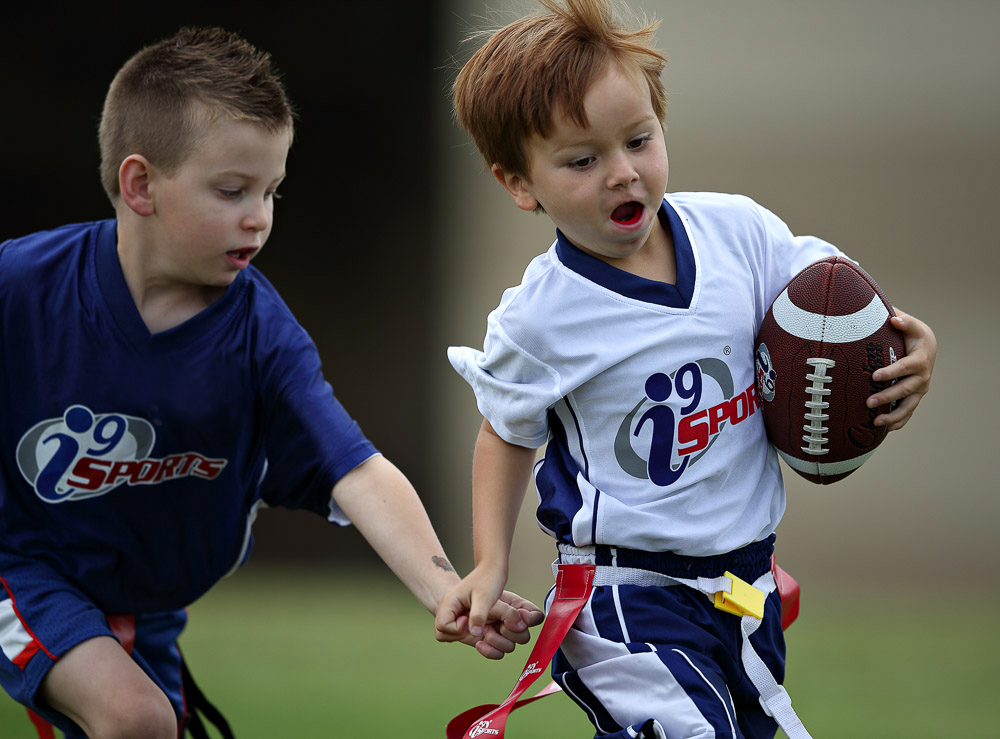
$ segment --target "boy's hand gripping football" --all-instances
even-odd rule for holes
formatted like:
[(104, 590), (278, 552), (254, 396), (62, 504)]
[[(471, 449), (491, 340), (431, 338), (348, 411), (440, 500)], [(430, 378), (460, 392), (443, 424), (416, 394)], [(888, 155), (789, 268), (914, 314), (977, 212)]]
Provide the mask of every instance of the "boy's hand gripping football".
[(899, 430), (907, 423), (922, 398), (929, 390), (931, 377), (936, 357), (936, 337), (928, 325), (895, 307), (896, 316), (891, 319), (892, 324), (903, 333), (906, 355), (896, 362), (878, 370), (873, 375), (873, 379), (880, 382), (896, 380), (892, 385), (869, 398), (868, 405), (874, 407), (896, 401), (897, 405), (889, 413), (879, 415), (875, 420), (876, 425), (887, 426), (889, 431)]

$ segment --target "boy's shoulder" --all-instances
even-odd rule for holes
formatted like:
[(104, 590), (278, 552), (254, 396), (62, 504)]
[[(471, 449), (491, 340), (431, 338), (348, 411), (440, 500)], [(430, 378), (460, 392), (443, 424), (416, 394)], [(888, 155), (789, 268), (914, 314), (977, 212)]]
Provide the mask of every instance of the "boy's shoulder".
[(761, 250), (775, 234), (784, 232), (787, 228), (776, 215), (747, 195), (713, 192), (678, 192), (666, 194), (665, 199), (680, 217), (681, 221), (703, 241), (717, 245), (728, 244), (737, 251)]
[(113, 219), (66, 224), (14, 237), (0, 242), (0, 250), (6, 254), (16, 253), (21, 254), (35, 250), (42, 250), (60, 245), (73, 246), (85, 240), (91, 234), (105, 226), (113, 223)]
[(91, 237), (103, 228), (113, 228), (114, 220), (107, 220), (67, 224), (50, 229), (34, 232), (4, 241), (0, 245), (0, 275), (8, 281), (18, 277), (26, 271), (49, 272), (54, 264), (65, 263), (67, 252), (82, 250), (91, 241)]
[(674, 209), (683, 214), (688, 213), (738, 218), (755, 217), (760, 206), (751, 198), (742, 194), (705, 191), (683, 191), (665, 194), (665, 199)]
[(106, 224), (112, 223), (113, 219), (91, 221), (65, 224), (47, 229), (41, 230), (4, 240), (0, 245), (5, 248), (11, 245), (29, 246), (40, 243), (48, 243), (54, 241), (63, 241), (75, 239)]
[(557, 249), (555, 241), (547, 250), (533, 257), (524, 270), (520, 283), (505, 290), (500, 303), (500, 309), (517, 300), (525, 300), (536, 294), (550, 292), (552, 288), (549, 283), (553, 280), (560, 280), (560, 261), (557, 255)]

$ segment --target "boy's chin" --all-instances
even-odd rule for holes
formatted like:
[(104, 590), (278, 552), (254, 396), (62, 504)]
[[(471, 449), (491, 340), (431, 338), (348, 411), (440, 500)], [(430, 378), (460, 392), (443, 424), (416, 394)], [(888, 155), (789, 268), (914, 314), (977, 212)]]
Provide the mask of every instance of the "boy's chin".
[(221, 296), (235, 280), (236, 274), (219, 278), (203, 284), (201, 286), (202, 291), (214, 298)]

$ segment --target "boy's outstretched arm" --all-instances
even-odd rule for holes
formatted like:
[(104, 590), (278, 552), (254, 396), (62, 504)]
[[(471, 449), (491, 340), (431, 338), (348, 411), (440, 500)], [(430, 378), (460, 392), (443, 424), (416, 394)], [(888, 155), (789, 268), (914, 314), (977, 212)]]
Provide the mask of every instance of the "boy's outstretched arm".
[(899, 430), (907, 423), (922, 398), (929, 390), (932, 373), (936, 357), (936, 338), (929, 326), (918, 319), (894, 307), (896, 314), (891, 320), (892, 324), (903, 333), (906, 352), (906, 356), (894, 363), (878, 370), (873, 375), (873, 379), (880, 382), (896, 379), (894, 384), (871, 396), (868, 402), (870, 408), (897, 401), (896, 407), (889, 413), (879, 415), (874, 421), (875, 425), (888, 427), (889, 431)]
[[(374, 456), (343, 477), (333, 488), (334, 500), (388, 566), (430, 612), (435, 614), (445, 594), (459, 583), (459, 577), (447, 558), (418, 495), (406, 477), (390, 462), (382, 456)], [(515, 594), (504, 591), (488, 607), (483, 634), (474, 636), (469, 633), (466, 622), (447, 639), (474, 645), (486, 656), (497, 660), (529, 640), (528, 627), (542, 621), (542, 612), (537, 606)]]
[[(504, 591), (509, 569), (509, 556), (518, 515), (534, 464), (536, 450), (510, 444), (499, 437), (489, 423), (484, 419), (476, 444), (473, 466), (473, 520), (475, 569), (445, 596), (438, 609), (436, 620), (436, 633), (439, 641), (447, 641), (467, 629), (474, 636), (485, 639), (490, 618), (490, 607)], [(487, 642), (481, 641), (475, 645), (484, 656), (490, 656)], [(540, 611), (536, 622), (542, 621)]]

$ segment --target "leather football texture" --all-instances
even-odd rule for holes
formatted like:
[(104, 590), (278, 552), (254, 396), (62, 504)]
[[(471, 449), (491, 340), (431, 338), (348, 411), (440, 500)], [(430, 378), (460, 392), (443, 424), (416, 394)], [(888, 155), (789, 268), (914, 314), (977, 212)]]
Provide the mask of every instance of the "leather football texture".
[(888, 322), (894, 312), (888, 299), (873, 279), (856, 264), (842, 257), (829, 257), (807, 267), (790, 281), (766, 312), (755, 342), (756, 386), (769, 441), (792, 470), (814, 483), (829, 484), (845, 478), (868, 460), (887, 435), (886, 428), (874, 426), (874, 418), (890, 407), (867, 408), (867, 397), (888, 385), (872, 380), (872, 372), (901, 358), (905, 354), (903, 335)]

